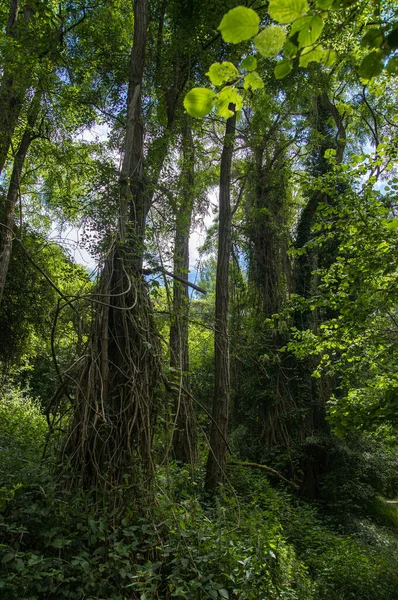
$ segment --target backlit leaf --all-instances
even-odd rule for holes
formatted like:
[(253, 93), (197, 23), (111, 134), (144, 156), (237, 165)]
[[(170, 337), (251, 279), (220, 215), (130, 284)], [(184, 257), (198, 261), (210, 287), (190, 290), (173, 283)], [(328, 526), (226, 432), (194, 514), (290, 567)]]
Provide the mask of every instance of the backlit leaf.
[(264, 83), (260, 76), (257, 72), (252, 72), (248, 74), (247, 74), (244, 79), (244, 89), (253, 89), (251, 90), (259, 89), (263, 89), (264, 87)]
[(296, 19), (292, 24), (290, 30), (290, 37), (293, 37), (295, 33), (299, 32), (304, 29), (307, 28), (313, 17), (311, 16), (306, 16)]
[(260, 21), (258, 14), (252, 9), (241, 6), (237, 6), (225, 14), (218, 28), (221, 32), (224, 41), (236, 44), (242, 41), (247, 40), (255, 36), (258, 32)]
[(306, 67), (312, 62), (322, 62), (325, 57), (325, 50), (319, 46), (314, 48), (312, 47), (308, 47), (304, 48), (300, 56), (299, 65), (302, 67)]
[(274, 72), (275, 77), (276, 79), (280, 79), (284, 78), (287, 74), (289, 74), (292, 69), (292, 63), (289, 59), (285, 59), (283, 60), (278, 62), (275, 67)]
[(256, 69), (257, 67), (257, 59), (253, 56), (247, 56), (247, 57), (243, 59), (240, 66), (242, 70), (252, 71)]
[(235, 80), (239, 76), (239, 72), (233, 63), (229, 62), (223, 62), (221, 63), (214, 63), (210, 66), (209, 70), (206, 74), (209, 78), (212, 84), (218, 86), (223, 85), (228, 82)]
[(277, 55), (281, 50), (286, 39), (286, 31), (280, 26), (270, 26), (259, 33), (253, 40), (256, 47), (260, 54), (265, 57), (272, 57)]
[(243, 101), (242, 97), (236, 89), (229, 86), (227, 86), (219, 93), (215, 103), (216, 109), (219, 116), (227, 118), (231, 117), (234, 113), (229, 107), (230, 103), (231, 104), (235, 105), (235, 111), (242, 109)]
[(300, 47), (309, 46), (315, 43), (321, 34), (324, 26), (324, 20), (319, 16), (313, 16), (310, 20), (306, 26), (299, 32), (298, 39)]
[(304, 15), (308, 12), (309, 8), (307, 0), (270, 0), (268, 10), (270, 17), (280, 23), (290, 23)]
[(188, 92), (184, 99), (184, 107), (187, 112), (192, 116), (198, 118), (202, 118), (209, 113), (212, 109), (213, 105), (214, 93), (210, 90), (206, 88), (194, 88)]

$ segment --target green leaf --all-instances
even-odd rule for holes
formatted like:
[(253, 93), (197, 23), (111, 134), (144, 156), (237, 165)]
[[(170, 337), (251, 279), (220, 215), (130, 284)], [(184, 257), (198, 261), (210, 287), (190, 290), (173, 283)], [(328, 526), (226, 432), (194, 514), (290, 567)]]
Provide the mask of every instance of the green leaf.
[(286, 33), (282, 26), (270, 26), (259, 33), (253, 40), (256, 47), (260, 54), (265, 57), (272, 57), (277, 55), (283, 47), (286, 37)]
[(304, 48), (300, 56), (299, 65), (302, 67), (307, 67), (309, 63), (314, 62), (322, 62), (325, 57), (325, 52), (323, 48), (318, 46), (314, 48), (312, 47), (308, 47)]
[(307, 28), (313, 17), (311, 16), (306, 16), (296, 19), (292, 24), (290, 30), (290, 37), (292, 37), (298, 32), (299, 32), (304, 29)]
[(214, 93), (210, 90), (206, 88), (194, 88), (188, 92), (184, 99), (184, 107), (187, 112), (192, 116), (198, 118), (202, 118), (209, 113), (212, 109), (214, 102)]
[(15, 558), (15, 554), (13, 553), (7, 553), (3, 556), (2, 561), (2, 563), (5, 564), (9, 562)]
[(227, 590), (222, 588), (218, 590), (221, 597), (227, 600), (229, 600), (229, 594)]
[(394, 75), (398, 73), (398, 57), (394, 57), (390, 59), (386, 67), (386, 69), (389, 74)]
[(224, 15), (222, 20), (218, 28), (221, 32), (224, 41), (236, 44), (242, 41), (247, 40), (255, 36), (258, 32), (260, 22), (260, 18), (256, 12), (252, 9), (241, 6), (232, 9)]
[(248, 74), (247, 74), (244, 79), (244, 89), (253, 89), (251, 90), (259, 89), (263, 89), (264, 87), (264, 83), (260, 76), (257, 72), (252, 72)]
[(307, 25), (299, 32), (298, 39), (300, 47), (309, 46), (315, 43), (321, 34), (324, 26), (324, 20), (319, 16), (313, 16), (309, 21)]
[(255, 70), (257, 67), (257, 59), (253, 56), (247, 56), (247, 57), (243, 59), (241, 63), (240, 68), (244, 70), (251, 71)]
[(364, 57), (359, 68), (359, 74), (361, 78), (365, 80), (369, 80), (377, 76), (382, 72), (383, 68), (382, 56), (378, 51), (374, 51)]
[(275, 67), (274, 72), (275, 78), (277, 79), (281, 79), (291, 72), (292, 68), (292, 63), (289, 59), (285, 59), (283, 60), (278, 62)]
[(214, 63), (210, 66), (209, 70), (206, 74), (209, 78), (212, 84), (218, 86), (223, 85), (228, 82), (232, 81), (239, 77), (239, 73), (237, 69), (233, 63), (229, 62), (224, 62), (220, 63)]
[(390, 221), (384, 221), (383, 223), (386, 228), (392, 231), (394, 231), (398, 229), (398, 218), (397, 218)]
[(317, 8), (322, 10), (326, 10), (330, 8), (333, 5), (334, 1), (335, 0), (317, 0), (316, 5)]
[(379, 29), (371, 29), (364, 35), (361, 41), (361, 46), (371, 48), (379, 48), (383, 43), (384, 39), (382, 31)]
[(289, 38), (285, 43), (283, 48), (285, 56), (290, 57), (288, 58), (294, 57), (296, 56), (298, 49), (298, 48)]
[(215, 103), (217, 112), (219, 116), (227, 118), (232, 117), (234, 113), (229, 107), (230, 104), (234, 104), (236, 111), (242, 109), (243, 101), (242, 97), (236, 89), (229, 86), (227, 86), (219, 93)]
[(337, 58), (337, 54), (334, 50), (330, 49), (326, 49), (325, 51), (324, 49), (324, 55), (322, 61), (325, 66), (326, 67), (330, 67), (336, 62)]
[(289, 23), (299, 18), (308, 12), (309, 8), (307, 0), (270, 0), (268, 10), (270, 17), (280, 23)]
[(326, 159), (330, 159), (336, 157), (337, 153), (335, 149), (331, 148), (329, 148), (324, 152), (324, 156)]

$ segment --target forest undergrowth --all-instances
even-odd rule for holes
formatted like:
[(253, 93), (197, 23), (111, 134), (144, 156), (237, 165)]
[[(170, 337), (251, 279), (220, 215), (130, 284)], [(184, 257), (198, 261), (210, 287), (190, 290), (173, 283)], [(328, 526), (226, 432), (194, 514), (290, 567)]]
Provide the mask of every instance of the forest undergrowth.
[(0, 8), (0, 600), (398, 600), (398, 120), (398, 16), (396, 0), (210, 0), (2, 0)]
[[(9, 600), (32, 600), (60, 598), (102, 600), (175, 598), (200, 599), (235, 598), (245, 600), (394, 600), (398, 589), (398, 509), (387, 505), (363, 474), (352, 477), (345, 492), (328, 482), (329, 498), (317, 505), (300, 500), (283, 485), (272, 485), (265, 474), (242, 467), (229, 466), (227, 480), (216, 499), (203, 493), (204, 468), (199, 465), (194, 472), (188, 467), (171, 463), (158, 469), (156, 480), (154, 503), (143, 512), (133, 500), (121, 509), (104, 495), (100, 510), (88, 492), (68, 489), (62, 476), (55, 477), (55, 458), (40, 460), (46, 439), (46, 423), (38, 405), (25, 392), (9, 390), (3, 394), (0, 406), (0, 478), (5, 483), (0, 490), (0, 596)], [(385, 472), (385, 484), (395, 487), (392, 468)], [(351, 485), (351, 502), (346, 492)]]

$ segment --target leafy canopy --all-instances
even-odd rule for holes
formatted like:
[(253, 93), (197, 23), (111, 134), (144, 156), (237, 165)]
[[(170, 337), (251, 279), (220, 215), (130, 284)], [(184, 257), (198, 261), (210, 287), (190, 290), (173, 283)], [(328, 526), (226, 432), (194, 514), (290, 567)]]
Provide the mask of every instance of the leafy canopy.
[[(360, 10), (360, 0), (347, 1), (337, 0), (317, 0), (314, 8), (305, 0), (269, 0), (268, 11), (270, 18), (279, 24), (261, 28), (261, 19), (255, 10), (242, 6), (235, 7), (224, 15), (219, 27), (224, 42), (235, 44), (246, 41), (252, 40), (254, 47), (249, 55), (242, 59), (239, 71), (231, 62), (216, 63), (212, 64), (207, 74), (212, 84), (217, 87), (227, 84), (236, 91), (221, 91), (214, 94), (204, 88), (195, 88), (189, 92), (184, 103), (185, 108), (190, 115), (199, 118), (208, 115), (215, 106), (219, 117), (229, 117), (231, 111), (225, 108), (225, 98), (232, 97), (237, 109), (243, 104), (242, 96), (235, 90), (242, 87), (246, 90), (262, 89), (261, 76), (256, 72), (257, 60), (251, 53), (256, 51), (265, 58), (281, 57), (274, 67), (274, 75), (276, 79), (283, 79), (293, 70), (293, 62), (298, 56), (300, 68), (306, 68), (312, 63), (319, 63), (326, 68), (331, 68), (338, 58), (335, 50), (323, 47), (320, 40), (327, 20), (332, 12), (340, 11), (341, 23), (344, 27), (346, 16), (345, 9), (357, 4)], [(372, 23), (371, 28), (362, 35), (361, 46), (366, 53), (362, 56), (358, 71), (363, 83), (367, 83), (386, 69), (389, 74), (394, 75), (398, 70), (398, 59), (395, 55), (398, 45), (398, 21), (384, 23), (377, 27)], [(255, 72), (249, 77), (245, 74), (245, 70)]]

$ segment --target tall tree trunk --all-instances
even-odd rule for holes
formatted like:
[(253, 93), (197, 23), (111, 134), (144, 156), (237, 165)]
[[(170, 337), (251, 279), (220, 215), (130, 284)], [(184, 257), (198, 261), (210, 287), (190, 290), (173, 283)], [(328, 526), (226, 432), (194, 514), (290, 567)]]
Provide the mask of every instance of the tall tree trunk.
[[(14, 132), (22, 107), (26, 91), (29, 86), (31, 74), (26, 72), (20, 65), (13, 64), (12, 54), (6, 57), (3, 68), (3, 72), (0, 85), (0, 176), (4, 168)], [(17, 28), (19, 8), (19, 0), (11, 0), (8, 20), (6, 30), (6, 38), (16, 39), (17, 35)], [(18, 52), (14, 48), (12, 52)]]
[(249, 405), (244, 401), (235, 403), (235, 420), (241, 422), (245, 411), (250, 423), (245, 451), (252, 460), (263, 460), (265, 450), (279, 446), (288, 447), (290, 442), (288, 422), (294, 403), (289, 392), (284, 362), (279, 349), (286, 344), (286, 336), (276, 329), (271, 329), (266, 321), (281, 311), (288, 297), (290, 278), (290, 265), (287, 252), (289, 244), (288, 234), (290, 170), (288, 166), (288, 149), (282, 131), (274, 124), (266, 133), (260, 146), (254, 148), (254, 162), (250, 176), (250, 186), (246, 204), (249, 241), (249, 263), (248, 284), (249, 304), (252, 312), (250, 320), (250, 341), (244, 343), (249, 345), (254, 371), (251, 376), (257, 380), (257, 400), (252, 400)]
[[(197, 457), (197, 432), (195, 411), (190, 393), (188, 331), (189, 295), (187, 286), (174, 279), (173, 290), (173, 312), (170, 330), (170, 366), (177, 371), (179, 378), (179, 385), (174, 404), (175, 424), (173, 435), (173, 453), (176, 460), (191, 464), (195, 464)], [(182, 143), (183, 163), (181, 177), (181, 199), (176, 211), (174, 251), (173, 259), (174, 267), (174, 274), (184, 279), (188, 278), (189, 266), (189, 239), (194, 201), (194, 145), (190, 123), (186, 118), (182, 134)]]
[[(295, 358), (292, 366), (296, 376), (291, 378), (292, 392), (300, 408), (301, 419), (297, 423), (296, 441), (301, 442), (307, 438), (315, 440), (312, 445), (306, 444), (301, 467), (304, 477), (301, 488), (308, 497), (315, 498), (319, 495), (320, 476), (327, 471), (328, 456), (326, 448), (319, 440), (329, 435), (329, 428), (326, 418), (326, 400), (331, 395), (330, 381), (324, 378), (315, 379), (311, 376), (317, 364), (315, 358), (310, 356), (300, 360)], [(334, 202), (323, 191), (311, 193), (299, 219), (295, 247), (302, 251), (297, 258), (294, 275), (294, 292), (305, 299), (309, 299), (316, 293), (317, 281), (314, 271), (320, 261), (332, 262), (335, 249), (330, 246), (315, 250), (306, 248), (313, 235), (313, 227), (319, 204)], [(330, 147), (336, 150), (336, 164), (342, 163), (346, 142), (346, 135), (343, 119), (325, 92), (316, 98), (316, 109), (317, 121), (315, 125), (316, 137), (321, 140), (312, 154), (311, 175), (318, 176), (326, 174), (330, 168), (324, 152)], [(297, 310), (294, 316), (294, 324), (299, 330), (316, 329), (319, 323), (320, 316), (319, 311)], [(337, 133), (330, 124), (330, 118), (334, 121)]]
[(2, 211), (2, 216), (0, 224), (0, 305), (2, 300), (11, 256), (13, 235), (15, 207), (18, 201), (20, 190), (20, 185), (23, 168), (28, 150), (33, 137), (32, 130), (37, 119), (40, 108), (41, 91), (36, 91), (28, 112), (27, 124), (14, 160), (8, 191)]
[[(332, 148), (336, 150), (336, 164), (342, 164), (346, 142), (346, 134), (343, 119), (336, 108), (330, 101), (327, 95), (324, 91), (316, 100), (318, 120), (316, 127), (317, 135), (321, 136), (321, 142), (313, 154), (311, 169), (313, 175), (317, 176), (326, 174), (330, 168), (324, 154), (327, 149)], [(327, 195), (322, 192), (315, 192), (308, 199), (307, 203), (302, 212), (298, 223), (295, 247), (300, 250), (304, 248), (311, 238), (314, 221), (318, 207), (323, 202), (329, 202)], [(315, 266), (313, 253), (309, 251), (299, 255), (295, 271), (295, 293), (306, 298), (310, 297), (314, 282), (312, 272)], [(337, 131), (335, 137), (328, 123), (330, 117), (334, 121)]]
[(99, 289), (97, 314), (93, 326), (89, 351), (76, 393), (74, 419), (63, 451), (72, 466), (73, 481), (81, 481), (85, 487), (95, 486), (98, 492), (115, 489), (123, 484), (123, 489), (133, 486), (135, 496), (140, 497), (150, 487), (154, 471), (152, 457), (152, 434), (155, 410), (155, 390), (159, 387), (160, 371), (160, 349), (155, 332), (147, 286), (142, 277), (143, 247), (148, 194), (144, 179), (144, 154), (141, 98), (148, 24), (148, 0), (134, 0), (134, 39), (131, 55), (124, 157), (120, 180), (119, 231), (106, 259)]
[[(230, 394), (230, 370), (228, 324), (229, 292), (229, 263), (231, 251), (231, 209), (230, 192), (232, 160), (236, 125), (236, 113), (227, 120), (220, 169), (219, 208), (219, 222), (215, 316), (215, 384), (210, 435), (210, 445), (207, 464), (205, 486), (207, 490), (212, 491), (224, 480), (227, 450), (228, 421)], [(235, 106), (230, 106), (231, 110), (235, 110)]]

